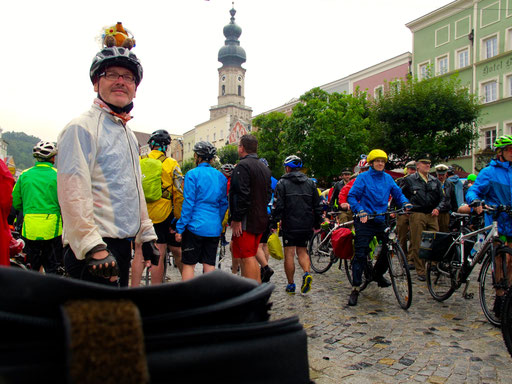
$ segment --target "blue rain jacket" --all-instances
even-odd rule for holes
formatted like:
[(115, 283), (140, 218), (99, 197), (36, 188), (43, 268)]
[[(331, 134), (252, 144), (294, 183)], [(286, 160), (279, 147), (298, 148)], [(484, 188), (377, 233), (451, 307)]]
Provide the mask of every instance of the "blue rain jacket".
[[(376, 171), (372, 166), (368, 171), (358, 175), (350, 191), (347, 200), (350, 205), (353, 212), (356, 213), (363, 211), (369, 214), (384, 213), (388, 209), (389, 196), (391, 195), (396, 202), (397, 206), (401, 207), (405, 204), (409, 202), (391, 176), (383, 171)], [(385, 216), (377, 216), (374, 221), (384, 221)]]
[(227, 179), (222, 173), (212, 167), (208, 164), (203, 162), (186, 174), (184, 188), (184, 199), (182, 207), (181, 216), (176, 225), (176, 231), (181, 234), (187, 229), (191, 232), (198, 236), (207, 237), (219, 237), (222, 231), (222, 223), (228, 206), (227, 193)]
[[(494, 158), (488, 166), (481, 170), (474, 184), (469, 189), (466, 195), (466, 200), (469, 205), (474, 199), (484, 200), (486, 204), (491, 206), (500, 205), (512, 205), (512, 165), (508, 162), (502, 162)], [(512, 236), (512, 218), (505, 213), (503, 211), (498, 218), (498, 230), (500, 235)], [(492, 222), (492, 215), (485, 214), (485, 224), (489, 226)]]

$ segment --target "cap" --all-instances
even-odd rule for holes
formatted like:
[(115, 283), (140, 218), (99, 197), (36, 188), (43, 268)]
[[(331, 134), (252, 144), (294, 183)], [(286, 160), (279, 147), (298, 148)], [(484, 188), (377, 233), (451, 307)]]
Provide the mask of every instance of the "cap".
[(414, 161), (410, 161), (404, 166), (407, 168), (417, 169), (416, 168), (416, 162)]
[(435, 165), (436, 173), (441, 174), (445, 174), (448, 170), (449, 167), (448, 166), (443, 164)]
[(343, 168), (341, 172), (343, 174), (352, 174), (352, 172), (350, 168)]
[(428, 155), (424, 154), (423, 154), (419, 156), (418, 157), (416, 161), (419, 162), (431, 163), (431, 161)]

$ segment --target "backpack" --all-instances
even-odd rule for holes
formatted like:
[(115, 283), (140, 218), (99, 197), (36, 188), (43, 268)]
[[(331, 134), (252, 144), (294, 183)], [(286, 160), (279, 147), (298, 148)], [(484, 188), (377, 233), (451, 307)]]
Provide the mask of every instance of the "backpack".
[(149, 203), (157, 201), (162, 197), (162, 164), (165, 160), (166, 156), (162, 154), (158, 159), (151, 158), (146, 155), (146, 156), (141, 157), (140, 162), (141, 171), (142, 175), (142, 186), (144, 193), (146, 201)]

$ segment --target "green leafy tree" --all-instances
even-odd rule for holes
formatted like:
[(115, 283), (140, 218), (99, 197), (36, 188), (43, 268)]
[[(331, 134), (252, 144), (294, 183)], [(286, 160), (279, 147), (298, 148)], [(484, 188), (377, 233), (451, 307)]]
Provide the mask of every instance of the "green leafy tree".
[(196, 167), (195, 160), (193, 159), (189, 159), (184, 161), (181, 167), (182, 174), (185, 175), (188, 171)]
[(238, 160), (239, 159), (238, 154), (238, 146), (236, 145), (227, 145), (218, 150), (217, 155), (221, 164), (235, 164)]
[(457, 75), (448, 78), (440, 77), (430, 77), (422, 81), (412, 78), (387, 84), (385, 92), (373, 100), (371, 109), (372, 113), (371, 147), (383, 149), (390, 157), (389, 167), (403, 166), (407, 161), (413, 160), (422, 155), (428, 154), (433, 161), (444, 161), (460, 156), (477, 137), (474, 126), (479, 116), (481, 107), (476, 96), (471, 94), (461, 83)]
[(6, 132), (2, 134), (2, 138), (8, 143), (7, 150), (7, 154), (13, 156), (15, 163), (17, 169), (24, 170), (33, 166), (35, 162), (32, 152), (33, 147), (41, 140), (37, 137), (25, 134), (24, 132)]
[(318, 88), (314, 88), (300, 97), (300, 101), (294, 109), (289, 119), (284, 136), (285, 149), (281, 152), (286, 155), (295, 154), (301, 157), (308, 174), (317, 178), (321, 184), (326, 185), (334, 178), (339, 176), (341, 169), (345, 167), (354, 167), (362, 154), (368, 152), (369, 126), (370, 122), (368, 104), (365, 94), (358, 91), (353, 95), (334, 93), (330, 94)]
[(257, 131), (253, 133), (258, 139), (258, 157), (266, 159), (274, 177), (279, 178), (283, 173), (283, 169), (282, 162), (284, 158), (284, 147), (285, 132), (289, 119), (285, 114), (278, 112), (272, 112), (266, 115), (261, 115), (252, 120), (253, 126), (257, 127)]

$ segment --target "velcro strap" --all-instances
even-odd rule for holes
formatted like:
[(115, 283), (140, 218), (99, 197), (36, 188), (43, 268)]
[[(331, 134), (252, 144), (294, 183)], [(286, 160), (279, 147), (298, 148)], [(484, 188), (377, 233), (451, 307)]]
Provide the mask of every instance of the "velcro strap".
[(146, 359), (142, 326), (139, 310), (133, 302), (126, 300), (78, 300), (66, 303), (63, 308), (68, 344), (68, 355), (69, 377), (71, 382), (78, 384), (100, 383), (104, 384), (115, 383), (149, 383), (149, 376)]

